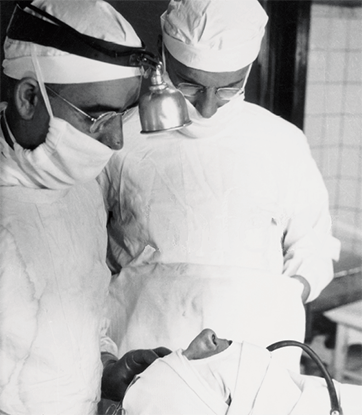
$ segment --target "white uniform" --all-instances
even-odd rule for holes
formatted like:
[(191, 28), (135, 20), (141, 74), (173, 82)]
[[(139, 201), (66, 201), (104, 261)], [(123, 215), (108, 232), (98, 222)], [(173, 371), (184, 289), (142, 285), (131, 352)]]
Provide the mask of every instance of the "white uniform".
[(0, 352), (0, 413), (12, 415), (95, 415), (99, 398), (102, 367), (100, 356), (101, 349), (115, 353), (114, 346), (105, 338), (101, 342), (101, 334), (105, 327), (101, 316), (108, 290), (110, 274), (105, 262), (106, 250), (105, 214), (103, 201), (97, 182), (93, 180), (83, 185), (76, 185), (63, 190), (32, 188), (16, 185), (17, 169), (13, 159), (13, 152), (1, 135), (0, 139), (1, 175), (0, 198), (1, 202), (0, 249), (0, 324), (1, 331)]
[[(208, 122), (208, 128), (194, 123), (189, 129), (150, 136), (141, 135), (137, 117), (125, 125), (125, 148), (114, 155), (99, 178), (110, 212), (108, 260), (115, 277), (111, 287), (112, 301), (110, 307), (113, 324), (111, 335), (120, 347), (119, 354), (135, 347), (150, 347), (162, 345), (173, 349), (186, 346), (205, 326), (215, 330), (219, 337), (249, 342), (265, 346), (282, 339), (304, 340), (305, 320), (301, 296), (302, 284), (288, 277), (297, 273), (307, 279), (311, 286), (310, 300), (314, 299), (332, 278), (332, 257), (338, 250), (338, 244), (330, 235), (331, 225), (328, 210), (328, 196), (320, 174), (312, 158), (304, 134), (294, 126), (258, 106), (246, 103), (241, 98), (224, 105)], [(290, 368), (297, 371), (298, 359), (291, 357)], [(281, 352), (299, 355), (299, 350)]]

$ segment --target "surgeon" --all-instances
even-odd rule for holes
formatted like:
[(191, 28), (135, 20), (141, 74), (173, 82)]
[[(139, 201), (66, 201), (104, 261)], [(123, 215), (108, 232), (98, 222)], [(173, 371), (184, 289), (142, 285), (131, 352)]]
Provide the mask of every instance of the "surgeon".
[(122, 401), (125, 390), (135, 374), (143, 370), (157, 358), (169, 352), (165, 349), (131, 351), (118, 360), (117, 346), (106, 335), (107, 321), (102, 317), (111, 275), (106, 264), (106, 217), (102, 197), (95, 179), (111, 157), (123, 144), (122, 125), (131, 107), (137, 102), (140, 85), (140, 69), (129, 64), (129, 55), (143, 51), (141, 42), (128, 22), (105, 1), (70, 1), (36, 0), (17, 4), (7, 33), (3, 69), (7, 85), (7, 102), (1, 103), (0, 166), (0, 198), (1, 202), (0, 247), (0, 413), (6, 415), (95, 415), (101, 392), (103, 397)]
[(127, 415), (274, 415), (343, 415), (362, 415), (361, 398), (362, 386), (342, 384), (335, 381), (331, 382), (336, 394), (331, 400), (326, 381), (321, 377), (302, 375), (290, 371), (277, 364), (274, 354), (266, 349), (246, 342), (234, 342), (218, 338), (213, 330), (205, 329), (195, 337), (186, 349), (179, 349), (165, 357), (156, 361), (141, 374), (136, 376), (125, 395), (122, 414)]
[[(139, 345), (149, 348), (161, 344), (172, 349), (184, 347), (205, 327), (213, 327), (220, 336), (238, 341), (246, 340), (262, 347), (285, 338), (303, 341), (305, 333), (305, 303), (314, 300), (333, 277), (332, 259), (339, 259), (339, 242), (332, 237), (327, 192), (321, 176), (311, 155), (305, 136), (298, 128), (258, 106), (244, 101), (245, 87), (252, 63), (257, 58), (268, 18), (257, 0), (230, 1), (194, 0), (171, 0), (168, 9), (161, 17), (166, 72), (165, 77), (186, 96), (192, 124), (180, 130), (150, 135), (141, 134), (138, 118), (134, 117), (127, 123), (124, 149), (113, 156), (99, 178), (110, 215), (108, 261), (113, 273), (109, 311), (111, 322), (111, 336), (119, 346), (121, 354)], [(300, 350), (291, 348), (275, 351), (282, 364), (297, 372), (299, 368)]]

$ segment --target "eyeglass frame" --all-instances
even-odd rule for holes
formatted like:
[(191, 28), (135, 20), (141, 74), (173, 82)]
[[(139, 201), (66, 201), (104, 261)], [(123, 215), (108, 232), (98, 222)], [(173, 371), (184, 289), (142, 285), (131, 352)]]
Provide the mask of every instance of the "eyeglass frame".
[[(92, 122), (91, 126), (89, 127), (89, 131), (92, 135), (97, 132), (98, 128), (106, 122), (118, 116), (124, 117), (129, 111), (133, 109), (138, 105), (137, 101), (129, 107), (122, 111), (121, 112), (111, 111), (106, 112), (100, 115), (96, 118), (88, 114), (69, 101), (51, 88), (47, 85), (45, 85), (46, 89), (47, 89), (57, 97), (67, 104), (72, 108), (87, 118)], [(101, 120), (107, 117), (104, 121)]]
[[(176, 88), (180, 90), (186, 97), (192, 98), (196, 97), (198, 93), (204, 93), (207, 88), (207, 87), (201, 85), (189, 83), (187, 82), (181, 82), (176, 85)], [(229, 99), (224, 99), (224, 100), (228, 101), (234, 98), (239, 95), (241, 95), (245, 93), (245, 87), (243, 84), (243, 86), (239, 88), (227, 87), (219, 87), (215, 89), (215, 95), (220, 99), (222, 99), (223, 98), (218, 97), (217, 94), (220, 90), (232, 90), (236, 91), (234, 96), (233, 96)], [(199, 89), (194, 95), (190, 95), (184, 94), (180, 88), (180, 86), (188, 86), (196, 88), (200, 88)]]

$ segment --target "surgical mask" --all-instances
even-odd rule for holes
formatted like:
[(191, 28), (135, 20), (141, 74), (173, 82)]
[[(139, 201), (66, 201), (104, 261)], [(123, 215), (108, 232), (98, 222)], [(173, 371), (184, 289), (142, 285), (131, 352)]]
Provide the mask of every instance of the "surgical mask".
[[(190, 102), (186, 98), (187, 107), (190, 119), (192, 122), (190, 125), (179, 130), (176, 133), (192, 138), (205, 138), (215, 136), (221, 133), (225, 135), (229, 128), (233, 133), (239, 126), (237, 120), (241, 110), (242, 110), (245, 98), (245, 93), (243, 92), (230, 100), (230, 101), (218, 108), (216, 113), (210, 118), (204, 118)], [(164, 69), (163, 79), (171, 85), (173, 85), (171, 79), (167, 73), (167, 69), (164, 44), (162, 44), (162, 58)], [(253, 65), (251, 63), (245, 77), (243, 86), (244, 90)]]
[(45, 142), (40, 145), (34, 150), (27, 150), (14, 141), (14, 157), (17, 164), (23, 175), (21, 182), (28, 187), (37, 187), (51, 189), (66, 189), (78, 183), (84, 183), (96, 178), (105, 166), (114, 152), (113, 150), (82, 133), (67, 122), (55, 117), (51, 117), (49, 124), (49, 130)]
[(33, 47), (32, 50), (32, 59), (40, 89), (48, 112), (50, 117), (49, 125), (49, 129), (44, 143), (40, 144), (36, 149), (32, 150), (25, 149), (14, 140), (14, 150), (16, 161), (27, 182), (30, 187), (38, 187), (52, 189), (63, 189), (68, 188), (78, 183), (84, 183), (96, 178), (105, 166), (115, 151), (78, 130), (65, 120), (54, 117), (44, 83), (41, 70)]
[(193, 368), (211, 388), (214, 391), (220, 395), (225, 402), (230, 403), (229, 398), (234, 396), (234, 391), (238, 374), (240, 356), (242, 344), (233, 342), (227, 349), (222, 352), (207, 358), (195, 360), (189, 360), (189, 363)]
[[(192, 124), (178, 131), (179, 134), (192, 138), (206, 138), (223, 134), (223, 135), (228, 134), (228, 131), (233, 132), (240, 127), (238, 121), (240, 113), (243, 109), (245, 97), (245, 93), (241, 93), (222, 106), (218, 108), (216, 113), (211, 118), (204, 118), (190, 102), (186, 100), (189, 116)], [(251, 70), (252, 65), (250, 65), (244, 81), (244, 89)], [(166, 72), (164, 78), (166, 82), (172, 83)]]
[(210, 118), (204, 118), (190, 102), (186, 100), (190, 119), (192, 124), (178, 131), (178, 133), (191, 138), (206, 138), (218, 135), (219, 133), (227, 134), (228, 128), (232, 131), (239, 127), (238, 120), (238, 116), (243, 109), (244, 99), (244, 94), (243, 94), (236, 97), (221, 107), (219, 107), (216, 113)]

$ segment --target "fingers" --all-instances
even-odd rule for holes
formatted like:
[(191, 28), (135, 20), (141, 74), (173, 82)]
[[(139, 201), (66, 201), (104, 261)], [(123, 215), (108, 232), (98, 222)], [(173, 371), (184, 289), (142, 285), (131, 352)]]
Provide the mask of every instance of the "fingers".
[(140, 349), (131, 351), (125, 354), (122, 359), (127, 373), (138, 374), (142, 372), (151, 364), (157, 359), (165, 356), (171, 353), (171, 350), (163, 347), (160, 347), (153, 350), (151, 349)]
[(171, 350), (168, 349), (164, 347), (159, 347), (152, 350), (153, 349), (142, 349), (136, 350), (131, 352), (133, 361), (137, 364), (148, 364), (148, 365), (152, 363), (158, 358), (163, 357), (171, 353)]
[(138, 366), (142, 366), (142, 367), (146, 364), (147, 366), (154, 362), (159, 356), (152, 350), (148, 350), (138, 349), (140, 350), (136, 350), (129, 352), (129, 356), (126, 356), (130, 359), (127, 359), (127, 363), (132, 367)]
[(173, 352), (169, 349), (164, 347), (159, 347), (152, 350), (156, 353), (158, 357), (162, 357), (166, 356), (171, 353)]
[(167, 355), (172, 352), (168, 349), (163, 347), (160, 347), (153, 350), (151, 349), (140, 349), (127, 352), (122, 358), (117, 361), (113, 360), (114, 356), (110, 355), (112, 359), (109, 364), (105, 364), (102, 379), (102, 396), (108, 399), (118, 400), (122, 400), (126, 389), (134, 377), (136, 375), (141, 373), (152, 363), (159, 358)]

